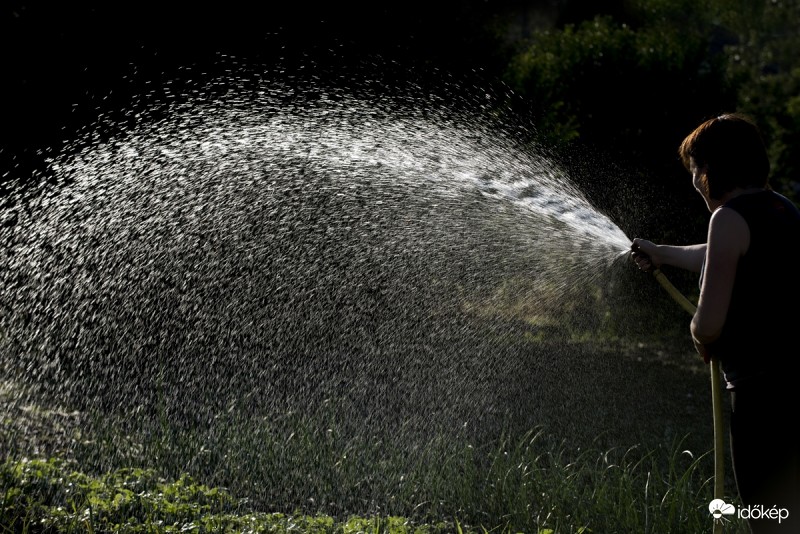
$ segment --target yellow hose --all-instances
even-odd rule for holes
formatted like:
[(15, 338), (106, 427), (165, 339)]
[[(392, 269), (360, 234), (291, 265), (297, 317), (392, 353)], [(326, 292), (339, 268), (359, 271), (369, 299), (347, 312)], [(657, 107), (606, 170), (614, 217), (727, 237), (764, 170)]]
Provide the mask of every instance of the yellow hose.
[[(713, 356), (710, 360), (713, 412), (714, 438), (714, 462), (715, 470), (714, 499), (723, 499), (724, 493), (724, 444), (722, 402), (721, 387), (718, 361)], [(659, 269), (655, 268), (652, 272), (657, 280), (677, 303), (683, 307), (689, 314), (694, 315), (697, 307), (679, 292)], [(714, 521), (714, 533), (722, 532), (722, 523)]]
[(659, 283), (665, 288), (672, 298), (686, 310), (691, 316), (696, 312), (696, 306), (686, 298), (683, 294), (678, 291), (658, 268), (655, 268), (652, 272)]

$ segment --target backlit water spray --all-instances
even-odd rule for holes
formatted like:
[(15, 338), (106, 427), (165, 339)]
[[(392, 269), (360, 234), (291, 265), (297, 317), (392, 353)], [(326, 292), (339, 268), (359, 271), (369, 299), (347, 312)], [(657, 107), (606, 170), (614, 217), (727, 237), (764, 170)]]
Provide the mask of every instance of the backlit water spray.
[(500, 432), (509, 419), (523, 425), (552, 424), (559, 409), (565, 435), (599, 416), (598, 406), (588, 415), (577, 391), (590, 392), (572, 349), (559, 353), (572, 332), (591, 331), (603, 320), (596, 303), (607, 287), (606, 271), (631, 245), (624, 233), (593, 207), (560, 169), (481, 115), (483, 105), (455, 113), (442, 98), (385, 96), (366, 87), (349, 91), (230, 78), (172, 99), (167, 96), (122, 116), (124, 121), (99, 123), (52, 160), (47, 180), (14, 188), (2, 199), (0, 357), (6, 429), (2, 446), (7, 454), (67, 454), (99, 469), (116, 465), (145, 464), (170, 472), (190, 471), (267, 507), (362, 511), (415, 501), (406, 468), (431, 462), (432, 441), (477, 443)]

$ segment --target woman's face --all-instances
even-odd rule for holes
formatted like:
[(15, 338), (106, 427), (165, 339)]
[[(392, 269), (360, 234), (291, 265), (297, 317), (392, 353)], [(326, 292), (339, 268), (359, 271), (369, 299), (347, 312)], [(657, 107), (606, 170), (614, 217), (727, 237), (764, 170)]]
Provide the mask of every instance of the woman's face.
[(721, 203), (710, 198), (708, 192), (707, 188), (703, 182), (702, 178), (705, 174), (707, 170), (707, 166), (700, 167), (699, 168), (693, 159), (690, 164), (690, 170), (692, 174), (692, 182), (694, 187), (703, 198), (709, 211), (714, 211)]

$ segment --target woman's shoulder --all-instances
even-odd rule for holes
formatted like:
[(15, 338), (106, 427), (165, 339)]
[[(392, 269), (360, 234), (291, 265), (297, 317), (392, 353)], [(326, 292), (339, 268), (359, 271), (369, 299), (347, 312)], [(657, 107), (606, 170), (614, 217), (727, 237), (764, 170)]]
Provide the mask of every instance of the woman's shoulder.
[(773, 190), (769, 190), (770, 196), (772, 200), (773, 205), (780, 209), (784, 209), (790, 211), (798, 213), (800, 216), (800, 207), (798, 207), (798, 204), (791, 200), (787, 197)]
[(750, 232), (749, 225), (741, 213), (726, 204), (713, 212), (710, 219), (708, 240), (710, 248), (717, 249), (723, 248), (730, 249), (740, 255), (744, 254), (747, 250), (749, 246)]
[(725, 203), (723, 207), (736, 211), (748, 220), (754, 217), (760, 217), (764, 216), (768, 217), (775, 216), (770, 214), (800, 218), (800, 209), (795, 203), (785, 196), (771, 189), (766, 189), (755, 193), (741, 194), (732, 198)]

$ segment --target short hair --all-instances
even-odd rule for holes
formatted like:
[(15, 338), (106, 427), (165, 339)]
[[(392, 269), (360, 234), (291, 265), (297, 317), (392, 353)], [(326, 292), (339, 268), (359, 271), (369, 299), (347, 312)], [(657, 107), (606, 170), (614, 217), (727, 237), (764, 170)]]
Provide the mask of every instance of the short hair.
[(769, 187), (768, 179), (770, 168), (769, 158), (761, 135), (755, 123), (747, 116), (737, 113), (727, 113), (703, 122), (683, 140), (678, 151), (681, 160), (685, 168), (691, 172), (692, 161), (700, 169), (706, 166), (706, 172), (700, 178), (701, 183), (710, 198), (718, 200), (726, 193), (738, 187)]

